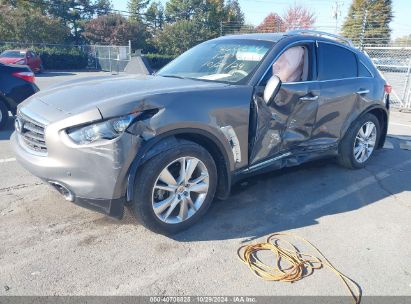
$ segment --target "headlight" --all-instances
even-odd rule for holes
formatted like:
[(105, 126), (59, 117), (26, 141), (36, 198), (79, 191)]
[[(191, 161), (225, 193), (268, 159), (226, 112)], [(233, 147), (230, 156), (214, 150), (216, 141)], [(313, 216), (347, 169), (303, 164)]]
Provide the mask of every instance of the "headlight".
[(18, 61), (14, 64), (18, 64), (21, 65), (25, 64), (25, 60), (23, 59), (22, 59)]
[(73, 141), (78, 144), (88, 144), (104, 140), (111, 140), (116, 138), (120, 136), (127, 128), (131, 123), (140, 113), (134, 113), (129, 115), (108, 120), (91, 124), (89, 125), (73, 128), (68, 129), (66, 132)]

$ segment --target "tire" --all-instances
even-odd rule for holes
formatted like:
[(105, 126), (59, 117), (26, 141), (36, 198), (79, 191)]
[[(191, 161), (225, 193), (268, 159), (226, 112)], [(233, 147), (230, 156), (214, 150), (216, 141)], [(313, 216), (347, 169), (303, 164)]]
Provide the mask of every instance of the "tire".
[[(339, 149), (338, 161), (340, 165), (350, 169), (357, 169), (364, 168), (367, 164), (375, 152), (377, 148), (381, 132), (379, 120), (373, 115), (369, 113), (361, 116), (354, 122), (346, 133), (340, 144)], [(371, 143), (375, 138), (375, 142), (371, 152), (367, 148), (363, 149), (364, 145), (358, 143), (362, 140), (357, 138), (357, 136), (363, 138), (359, 132), (362, 127), (362, 134), (366, 133), (365, 130), (367, 130), (367, 125), (371, 127), (373, 124), (375, 127), (375, 137), (373, 130), (370, 136), (370, 141), (364, 141), (369, 143), (364, 146), (367, 147), (371, 147)], [(361, 154), (361, 150), (363, 150), (365, 154)]]
[[(168, 235), (174, 234), (190, 227), (202, 217), (208, 209), (214, 197), (217, 183), (217, 171), (215, 163), (208, 151), (198, 144), (187, 141), (182, 141), (178, 147), (163, 152), (144, 163), (140, 169), (134, 184), (134, 196), (131, 209), (137, 219), (147, 228), (153, 231)], [(197, 159), (198, 161), (191, 177), (186, 182), (178, 183), (182, 175), (180, 169), (183, 162), (187, 165), (183, 166), (189, 168), (191, 164), (195, 164)], [(163, 183), (163, 173), (166, 167), (173, 176), (172, 183)], [(160, 214), (160, 208), (157, 209), (157, 215), (154, 209), (154, 205), (161, 206), (159, 202), (174, 202)], [(179, 201), (180, 197), (183, 197), (179, 204), (174, 209), (170, 214), (166, 217), (175, 202)], [(163, 186), (177, 187), (171, 191), (156, 188)], [(208, 189), (206, 193), (197, 193), (201, 186), (201, 192), (208, 182)], [(201, 182), (190, 184), (196, 180), (201, 180)], [(183, 202), (188, 208), (182, 207)], [(191, 204), (187, 203), (190, 197)], [(185, 215), (186, 219), (182, 220)], [(167, 181), (171, 181), (168, 177)]]
[(0, 99), (0, 130), (4, 129), (4, 128), (7, 124), (9, 117), (8, 110), (5, 104)]

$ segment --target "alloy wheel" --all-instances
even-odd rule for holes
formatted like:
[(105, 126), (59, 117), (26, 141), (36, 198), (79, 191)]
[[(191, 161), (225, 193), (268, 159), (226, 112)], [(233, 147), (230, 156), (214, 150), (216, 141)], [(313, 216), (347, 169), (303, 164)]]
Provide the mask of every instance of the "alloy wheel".
[(152, 207), (155, 214), (162, 222), (169, 224), (178, 224), (190, 218), (199, 210), (206, 199), (209, 187), (209, 176), (207, 168), (202, 161), (194, 157), (186, 157), (179, 158), (170, 163), (161, 171), (154, 184), (152, 195)]
[(377, 129), (374, 123), (370, 121), (368, 121), (362, 125), (357, 134), (354, 143), (354, 157), (358, 163), (363, 163), (368, 160), (375, 148), (377, 137)]

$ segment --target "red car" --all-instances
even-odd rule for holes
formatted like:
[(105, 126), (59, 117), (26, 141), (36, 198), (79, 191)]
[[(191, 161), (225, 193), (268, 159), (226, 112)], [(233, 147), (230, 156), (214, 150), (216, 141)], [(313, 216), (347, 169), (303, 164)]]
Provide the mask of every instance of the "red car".
[(25, 65), (29, 66), (32, 71), (35, 72), (41, 72), (43, 69), (42, 62), (40, 56), (33, 51), (29, 50), (7, 50), (0, 54), (0, 63), (9, 64), (16, 64)]

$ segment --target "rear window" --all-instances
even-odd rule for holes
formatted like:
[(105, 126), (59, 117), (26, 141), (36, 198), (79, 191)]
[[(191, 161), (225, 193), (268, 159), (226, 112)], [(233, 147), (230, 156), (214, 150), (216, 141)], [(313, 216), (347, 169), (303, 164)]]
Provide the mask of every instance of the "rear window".
[(362, 62), (359, 62), (359, 77), (372, 77), (372, 74), (370, 72)]
[(357, 62), (356, 55), (348, 49), (333, 44), (325, 43), (319, 43), (318, 52), (318, 76), (319, 80), (331, 80), (349, 78), (353, 77), (357, 77), (358, 73), (357, 68)]
[(23, 51), (4, 51), (4, 52), (0, 54), (0, 57), (5, 58), (24, 58), (25, 56), (25, 52)]

